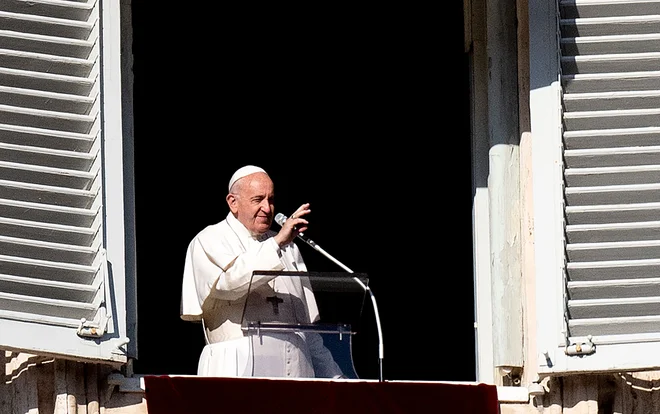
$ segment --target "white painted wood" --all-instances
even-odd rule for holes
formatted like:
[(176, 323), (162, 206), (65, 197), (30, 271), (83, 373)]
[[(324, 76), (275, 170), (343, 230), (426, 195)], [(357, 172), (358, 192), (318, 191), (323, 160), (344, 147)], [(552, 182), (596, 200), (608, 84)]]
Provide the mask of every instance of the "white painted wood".
[(491, 284), (491, 295), (493, 334), (493, 360), (495, 367), (523, 367), (523, 335), (522, 302), (506, 300), (510, 297), (521, 297), (522, 288), (521, 249), (520, 166), (518, 116), (518, 92), (517, 52), (512, 41), (516, 36), (516, 10), (515, 3), (500, 2), (496, 0), (486, 0), (486, 35), (489, 40), (486, 44), (489, 72), (487, 87), (489, 148), (488, 153), (488, 183), (490, 224)]
[[(107, 0), (102, 11), (104, 47), (103, 60), (104, 75), (103, 92), (104, 97), (103, 108), (103, 130), (105, 162), (104, 169), (104, 190), (108, 201), (105, 207), (106, 239), (107, 259), (113, 270), (113, 292), (109, 290), (110, 286), (106, 284), (106, 298), (115, 298), (116, 302), (111, 305), (117, 312), (109, 322), (109, 330), (117, 334), (123, 341), (122, 349), (126, 354), (128, 341), (126, 324), (127, 316), (127, 303), (126, 292), (135, 291), (127, 286), (127, 276), (134, 280), (135, 264), (135, 256), (131, 253), (127, 253), (127, 249), (135, 249), (133, 223), (125, 220), (133, 215), (133, 200), (125, 198), (131, 191), (127, 191), (127, 183), (133, 183), (124, 173), (125, 162), (124, 157), (124, 146), (132, 146), (132, 141), (124, 141), (124, 135), (122, 110), (121, 43), (120, 2), (116, 0)], [(133, 332), (133, 342), (137, 338)]]
[(534, 243), (536, 318), (536, 335), (534, 339), (540, 375), (554, 367), (556, 347), (561, 340), (563, 307), (562, 298), (563, 230), (562, 173), (560, 97), (558, 47), (556, 32), (557, 13), (555, 1), (530, 2), (529, 8), (530, 46), (530, 120), (532, 144), (532, 159)]
[(491, 300), (492, 284), (490, 276), (490, 253), (488, 193), (485, 188), (476, 188), (473, 200), (473, 222), (474, 230), (473, 237), (475, 261), (475, 312), (476, 344), (477, 379), (487, 383), (496, 383), (493, 359), (492, 305)]
[[(82, 2), (38, 0), (34, 2), (10, 2), (0, 4), (0, 76), (4, 77), (0, 91), (0, 189), (0, 267), (0, 346), (85, 360), (103, 360), (114, 366), (127, 361), (125, 327), (125, 255), (124, 233), (122, 139), (120, 66), (119, 3), (91, 1)], [(113, 284), (109, 285), (106, 258), (111, 258)], [(101, 19), (111, 27), (100, 33)], [(101, 54), (100, 44), (106, 45), (107, 53)], [(106, 315), (108, 309), (122, 314)], [(104, 228), (111, 228), (110, 235), (104, 234)]]

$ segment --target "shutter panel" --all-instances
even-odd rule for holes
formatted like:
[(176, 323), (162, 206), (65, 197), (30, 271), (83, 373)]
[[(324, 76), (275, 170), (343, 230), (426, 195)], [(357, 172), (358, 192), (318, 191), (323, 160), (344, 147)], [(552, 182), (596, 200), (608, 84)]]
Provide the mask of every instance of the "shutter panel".
[[(660, 338), (660, 1), (614, 1), (574, 0), (559, 2), (564, 161), (565, 241), (566, 256), (565, 279), (565, 310), (566, 370), (637, 369), (660, 365), (657, 357)], [(646, 355), (634, 356), (635, 345), (644, 343)]]
[[(104, 241), (103, 172), (102, 75), (100, 5), (97, 1), (24, 0), (7, 0), (0, 3), (0, 348), (79, 359), (126, 361), (125, 353), (120, 347), (129, 341), (117, 333), (122, 322), (113, 314), (123, 293), (112, 290)], [(113, 269), (113, 275), (123, 276), (123, 271)]]

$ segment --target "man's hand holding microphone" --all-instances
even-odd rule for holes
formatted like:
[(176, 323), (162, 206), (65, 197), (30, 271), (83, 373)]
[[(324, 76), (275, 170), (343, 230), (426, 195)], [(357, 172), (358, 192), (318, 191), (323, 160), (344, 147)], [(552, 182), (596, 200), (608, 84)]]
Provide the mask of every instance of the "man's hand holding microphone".
[(308, 229), (309, 222), (303, 217), (311, 212), (309, 203), (304, 203), (289, 217), (287, 217), (281, 213), (276, 214), (274, 220), (282, 227), (278, 234), (273, 237), (281, 248), (282, 247), (292, 242), (297, 237), (299, 237), (308, 243), (311, 242), (304, 236), (304, 232)]

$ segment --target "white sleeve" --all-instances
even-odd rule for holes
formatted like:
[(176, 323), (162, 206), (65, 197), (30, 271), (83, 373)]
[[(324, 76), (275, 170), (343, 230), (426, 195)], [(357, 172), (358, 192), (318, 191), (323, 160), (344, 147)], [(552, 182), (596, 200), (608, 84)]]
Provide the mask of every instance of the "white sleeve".
[[(246, 294), (251, 282), (253, 288), (266, 283), (275, 276), (262, 276), (252, 280), (252, 273), (256, 270), (283, 270), (284, 266), (280, 259), (280, 249), (273, 237), (268, 240), (248, 246), (246, 251), (239, 251), (230, 263), (224, 268), (217, 268), (215, 273), (217, 277), (209, 290), (210, 296), (216, 299), (231, 300), (237, 300)], [(210, 254), (206, 251), (201, 256), (199, 261), (202, 263), (209, 263)]]

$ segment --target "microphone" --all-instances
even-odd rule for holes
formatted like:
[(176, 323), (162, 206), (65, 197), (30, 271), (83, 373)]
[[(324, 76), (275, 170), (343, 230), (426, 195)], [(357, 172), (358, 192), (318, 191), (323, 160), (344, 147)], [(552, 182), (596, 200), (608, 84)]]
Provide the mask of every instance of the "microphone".
[[(378, 337), (379, 339), (379, 380), (384, 381), (383, 370), (383, 353), (384, 351), (382, 329), (377, 305), (375, 297), (370, 288), (362, 282), (359, 278), (355, 277), (354, 279), (371, 298), (376, 320)], [(350, 273), (354, 273), (352, 270), (329, 254), (327, 252), (301, 232), (297, 236), (300, 238), (313, 248), (321, 253), (348, 272)], [(283, 226), (288, 217), (281, 213), (277, 213), (274, 219), (277, 224)]]
[[(288, 217), (281, 213), (277, 213), (274, 219), (276, 223), (280, 225), (281, 226), (283, 226)], [(297, 236), (311, 246), (314, 247), (316, 246), (315, 242), (305, 235), (304, 234), (303, 232), (299, 232)]]

